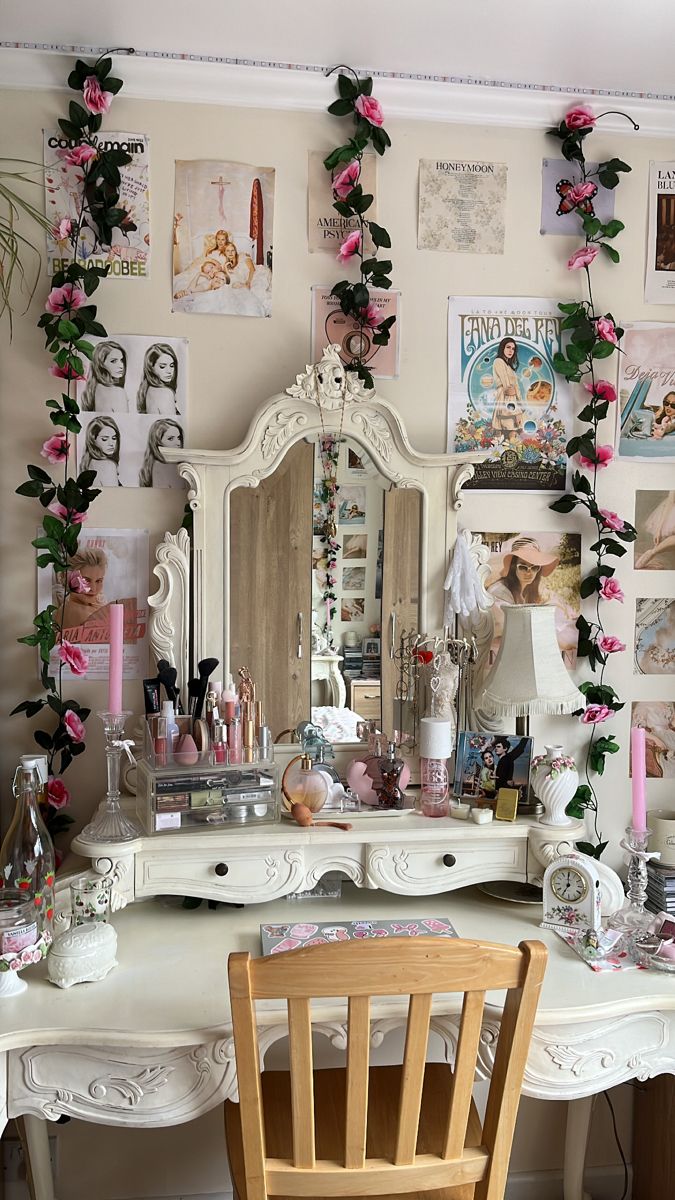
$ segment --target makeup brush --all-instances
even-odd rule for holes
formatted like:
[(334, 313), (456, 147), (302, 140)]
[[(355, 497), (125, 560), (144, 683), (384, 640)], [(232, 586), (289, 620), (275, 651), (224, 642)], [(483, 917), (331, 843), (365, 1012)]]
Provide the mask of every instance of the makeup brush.
[(178, 697), (178, 690), (176, 686), (177, 676), (177, 669), (171, 665), (168, 660), (158, 660), (158, 679), (163, 686), (168, 700), (175, 704)]
[(218, 658), (208, 658), (200, 661), (197, 665), (199, 677), (198, 690), (193, 715), (195, 721), (201, 718), (208, 686), (208, 680), (211, 674), (215, 671), (219, 664)]

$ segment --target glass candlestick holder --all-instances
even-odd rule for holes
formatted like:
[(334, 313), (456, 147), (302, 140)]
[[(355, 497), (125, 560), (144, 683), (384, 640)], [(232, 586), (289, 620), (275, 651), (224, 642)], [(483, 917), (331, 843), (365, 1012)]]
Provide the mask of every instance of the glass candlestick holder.
[(79, 834), (79, 840), (93, 842), (121, 842), (133, 840), (142, 836), (142, 832), (138, 824), (121, 810), (119, 784), (121, 755), (133, 743), (125, 741), (123, 737), (125, 720), (132, 715), (130, 711), (114, 713), (104, 711), (97, 713), (103, 724), (104, 731), (107, 774), (107, 792), (94, 818)]
[(627, 934), (642, 934), (651, 924), (655, 915), (645, 910), (645, 903), (647, 895), (647, 861), (651, 858), (659, 856), (647, 851), (647, 844), (651, 830), (637, 830), (629, 826), (625, 832), (625, 838), (619, 843), (630, 855), (627, 876), (627, 897), (624, 906), (611, 916), (608, 922), (608, 928), (622, 931)]

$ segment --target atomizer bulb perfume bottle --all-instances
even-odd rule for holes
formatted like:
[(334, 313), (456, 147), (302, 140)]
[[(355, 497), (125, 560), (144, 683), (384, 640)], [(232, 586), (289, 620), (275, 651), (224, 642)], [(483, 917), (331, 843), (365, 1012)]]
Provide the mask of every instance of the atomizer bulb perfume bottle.
[(304, 754), (289, 763), (282, 780), (282, 790), (290, 808), (294, 804), (303, 804), (313, 813), (318, 812), (325, 804), (329, 791), (329, 780), (324, 771), (315, 769), (309, 755)]

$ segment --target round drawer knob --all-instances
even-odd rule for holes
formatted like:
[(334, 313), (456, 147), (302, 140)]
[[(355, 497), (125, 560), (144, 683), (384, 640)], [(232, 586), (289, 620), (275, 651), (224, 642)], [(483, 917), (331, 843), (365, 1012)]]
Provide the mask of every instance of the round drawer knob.
[(443, 854), (443, 863), (446, 867), (450, 868), (456, 864), (456, 857), (449, 853)]
[(228, 864), (220, 862), (215, 865), (215, 872), (217, 876), (222, 877), (227, 876), (229, 869)]

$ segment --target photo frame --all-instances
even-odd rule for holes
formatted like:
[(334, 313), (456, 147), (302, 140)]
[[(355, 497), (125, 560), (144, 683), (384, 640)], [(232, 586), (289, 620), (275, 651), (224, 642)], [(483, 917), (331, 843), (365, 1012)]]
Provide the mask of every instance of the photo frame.
[(496, 802), (500, 789), (517, 789), (520, 801), (525, 802), (528, 792), (533, 742), (533, 738), (496, 733), (487, 734), (471, 731), (464, 731), (459, 734), (457, 750), (454, 789), (455, 795), (468, 797), (480, 804), (491, 804)]
[(381, 639), (378, 637), (365, 637), (362, 642), (362, 653), (364, 657), (379, 657), (381, 650)]

